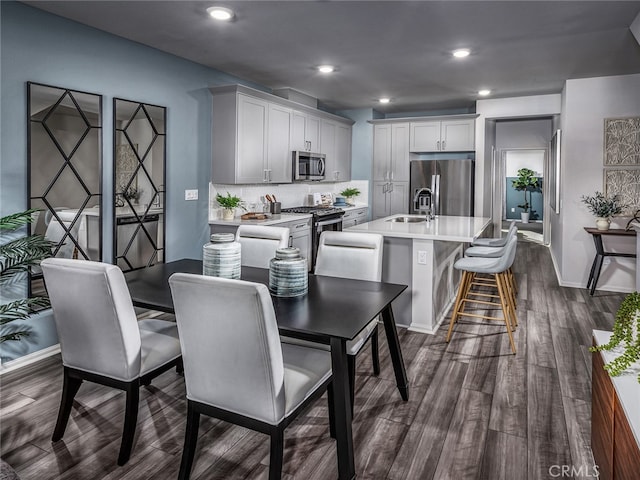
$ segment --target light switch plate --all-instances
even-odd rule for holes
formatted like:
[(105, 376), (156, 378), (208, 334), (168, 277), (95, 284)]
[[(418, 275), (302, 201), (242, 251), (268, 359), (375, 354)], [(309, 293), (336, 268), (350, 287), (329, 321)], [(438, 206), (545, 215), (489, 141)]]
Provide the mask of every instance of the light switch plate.
[(198, 191), (197, 189), (194, 189), (190, 190), (185, 190), (185, 199), (186, 201), (193, 200), (198, 200)]
[(417, 258), (418, 264), (426, 265), (427, 263), (427, 251), (418, 251), (418, 260)]

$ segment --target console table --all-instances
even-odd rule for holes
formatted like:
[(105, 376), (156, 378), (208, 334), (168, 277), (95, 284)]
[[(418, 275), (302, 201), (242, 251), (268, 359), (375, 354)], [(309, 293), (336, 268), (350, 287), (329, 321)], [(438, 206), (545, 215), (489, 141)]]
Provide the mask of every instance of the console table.
[(602, 237), (604, 235), (617, 236), (636, 236), (635, 230), (615, 229), (603, 230), (599, 230), (595, 228), (584, 227), (585, 231), (593, 236), (593, 238), (596, 250), (596, 255), (593, 261), (587, 285), (587, 289), (590, 289), (590, 296), (594, 294), (602, 266), (604, 258), (608, 256), (611, 257), (619, 257), (636, 258), (636, 253), (620, 253), (606, 252), (604, 249)]
[[(640, 470), (640, 384), (637, 379), (640, 364), (613, 378), (603, 368), (605, 363), (609, 363), (620, 354), (613, 350), (592, 354), (592, 401), (591, 446), (595, 461), (599, 468), (600, 480), (637, 480)], [(611, 332), (593, 330), (594, 345), (602, 345), (608, 343)]]

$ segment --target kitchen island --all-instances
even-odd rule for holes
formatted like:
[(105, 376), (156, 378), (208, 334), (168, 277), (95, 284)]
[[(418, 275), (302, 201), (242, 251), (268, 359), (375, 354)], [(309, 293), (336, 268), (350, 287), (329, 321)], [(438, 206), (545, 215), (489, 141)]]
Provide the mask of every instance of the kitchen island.
[(383, 281), (410, 285), (408, 289), (394, 302), (394, 311), (397, 324), (407, 326), (410, 330), (425, 333), (434, 333), (445, 318), (449, 309), (454, 301), (461, 275), (453, 266), (456, 260), (463, 256), (464, 246), (482, 235), (491, 223), (491, 218), (481, 217), (439, 216), (428, 222), (424, 221), (425, 215), (394, 215), (345, 229), (351, 232), (378, 233), (384, 236)]

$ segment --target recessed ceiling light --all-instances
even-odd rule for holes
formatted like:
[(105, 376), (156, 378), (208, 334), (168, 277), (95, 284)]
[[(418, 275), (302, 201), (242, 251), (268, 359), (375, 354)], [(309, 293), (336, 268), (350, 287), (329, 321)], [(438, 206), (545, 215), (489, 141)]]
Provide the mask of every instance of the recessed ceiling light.
[(322, 73), (330, 73), (334, 72), (335, 68), (334, 66), (330, 65), (321, 65), (317, 67), (318, 71)]
[(478, 91), (478, 95), (483, 96), (488, 96), (491, 92), (491, 90), (487, 89), (483, 89)]
[(457, 58), (464, 58), (470, 55), (470, 50), (468, 49), (457, 49), (452, 52), (453, 56)]
[(390, 102), (390, 98), (384, 97), (379, 99), (379, 103), (386, 104)]
[(224, 7), (215, 6), (207, 8), (207, 13), (213, 18), (217, 20), (224, 21), (228, 21), (234, 17), (234, 13), (231, 9)]

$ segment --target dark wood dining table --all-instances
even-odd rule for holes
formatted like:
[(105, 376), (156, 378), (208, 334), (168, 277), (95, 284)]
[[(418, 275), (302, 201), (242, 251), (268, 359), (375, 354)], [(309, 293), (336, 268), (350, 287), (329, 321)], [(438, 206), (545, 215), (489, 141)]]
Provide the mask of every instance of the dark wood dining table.
[[(272, 296), (280, 335), (316, 341), (330, 345), (333, 376), (334, 404), (339, 479), (349, 480), (356, 477), (354, 461), (351, 406), (349, 386), (346, 346), (347, 341), (354, 339), (377, 315), (381, 313), (398, 389), (402, 398), (408, 401), (408, 383), (392, 309), (392, 302), (406, 289), (406, 285), (348, 279), (309, 274), (309, 292), (304, 296), (288, 298)], [(174, 309), (168, 279), (175, 272), (202, 274), (202, 260), (183, 259), (125, 273), (125, 277), (135, 306), (171, 313)], [(268, 285), (268, 270), (243, 266), (240, 279)]]

